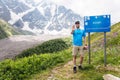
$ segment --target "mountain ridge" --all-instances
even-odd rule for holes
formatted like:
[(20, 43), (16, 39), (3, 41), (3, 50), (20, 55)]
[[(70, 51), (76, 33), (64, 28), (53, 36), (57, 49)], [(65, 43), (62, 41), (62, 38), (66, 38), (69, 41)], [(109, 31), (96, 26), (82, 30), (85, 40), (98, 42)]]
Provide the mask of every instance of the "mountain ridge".
[(28, 31), (22, 30), (18, 28), (13, 27), (5, 21), (0, 19), (0, 39), (6, 38), (10, 36), (17, 35), (29, 35), (27, 34), (32, 35), (36, 35), (33, 33)]
[[(29, 0), (31, 1), (26, 0), (22, 1), (24, 0), (16, 1), (18, 0), (0, 0), (0, 7), (1, 5), (0, 11), (4, 12), (2, 13), (0, 13), (0, 18), (1, 18), (9, 23), (15, 27), (18, 27), (24, 30), (27, 30), (33, 32), (33, 33), (42, 34), (54, 33), (56, 30), (56, 33), (63, 34), (60, 32), (64, 30), (68, 31), (72, 25), (73, 23), (74, 25), (74, 21), (78, 20), (82, 21), (82, 17), (78, 14), (74, 13), (71, 9), (67, 9), (67, 8), (61, 5), (57, 5), (57, 4), (51, 2), (47, 2), (47, 0), (42, 0), (37, 3), (34, 2), (34, 0)], [(46, 33), (47, 32), (49, 33)]]

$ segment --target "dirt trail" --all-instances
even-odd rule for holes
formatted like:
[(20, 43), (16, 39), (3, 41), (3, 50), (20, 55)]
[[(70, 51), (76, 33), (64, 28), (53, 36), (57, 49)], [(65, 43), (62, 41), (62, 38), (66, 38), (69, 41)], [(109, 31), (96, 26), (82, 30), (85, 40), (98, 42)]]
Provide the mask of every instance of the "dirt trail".
[(55, 36), (51, 35), (42, 35), (38, 36), (26, 35), (17, 35), (4, 39), (0, 40), (0, 61), (5, 59), (8, 58), (12, 58), (16, 55), (23, 51), (24, 50), (34, 46), (40, 44), (45, 41), (57, 38), (65, 37), (67, 36), (58, 35), (60, 36), (54, 35)]
[(72, 61), (69, 61), (68, 63), (62, 66), (57, 67), (55, 68), (51, 71), (51, 75), (49, 76), (47, 80), (59, 80), (63, 78), (64, 79), (70, 79), (71, 78), (72, 80), (73, 74), (74, 76), (72, 69), (73, 64)]
[[(90, 72), (90, 70), (92, 74), (92, 71), (96, 71), (94, 72), (99, 71), (97, 72), (102, 71), (109, 71), (113, 72), (120, 73), (120, 68), (119, 70), (118, 66), (115, 66), (107, 65), (107, 67), (102, 66), (104, 65), (99, 65), (95, 67), (94, 68), (89, 66), (90, 65), (86, 66), (88, 65), (84, 66), (84, 70), (78, 70), (77, 68), (77, 73), (74, 74), (73, 71), (72, 67), (73, 69), (73, 63), (74, 62), (70, 61), (69, 62), (62, 66), (60, 66), (56, 67), (49, 72), (49, 74), (43, 76), (47, 76), (48, 77), (42, 79), (45, 80), (83, 80), (84, 76), (89, 77), (91, 77), (87, 75), (91, 73)], [(77, 58), (77, 65), (79, 61), (79, 58)], [(39, 78), (37, 79), (35, 80), (42, 80)], [(103, 75), (106, 74), (105, 72)], [(93, 79), (96, 80), (98, 79)], [(95, 75), (94, 73), (93, 75)], [(89, 78), (88, 80), (90, 80)], [(88, 74), (87, 73), (88, 71)]]

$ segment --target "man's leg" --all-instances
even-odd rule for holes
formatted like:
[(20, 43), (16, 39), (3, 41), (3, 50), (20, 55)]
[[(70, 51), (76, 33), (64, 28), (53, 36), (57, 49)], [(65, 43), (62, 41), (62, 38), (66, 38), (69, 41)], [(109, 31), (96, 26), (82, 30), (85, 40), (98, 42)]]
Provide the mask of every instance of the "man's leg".
[(75, 67), (76, 65), (76, 55), (74, 55), (73, 58), (73, 63)]
[(82, 64), (84, 59), (84, 55), (83, 48), (81, 46), (80, 53), (80, 63), (78, 67), (80, 68), (78, 69), (82, 69)]
[(80, 63), (78, 67), (79, 69), (83, 69), (82, 65), (84, 57), (82, 56), (80, 56)]
[(72, 52), (73, 58), (73, 63), (74, 67), (73, 68), (73, 72), (76, 73), (77, 72), (76, 63), (76, 59), (77, 55), (76, 57), (77, 53), (77, 47), (73, 46), (73, 54)]
[(73, 65), (74, 63), (73, 72), (76, 73), (77, 72), (76, 61), (76, 55), (74, 55), (73, 58)]
[(82, 65), (84, 57), (82, 56), (80, 56), (80, 65)]

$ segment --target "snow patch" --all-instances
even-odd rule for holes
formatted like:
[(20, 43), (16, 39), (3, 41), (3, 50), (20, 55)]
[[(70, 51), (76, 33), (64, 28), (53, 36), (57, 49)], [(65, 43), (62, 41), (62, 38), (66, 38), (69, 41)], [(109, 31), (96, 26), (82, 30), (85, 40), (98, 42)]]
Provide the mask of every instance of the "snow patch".
[(52, 5), (51, 7), (51, 11), (53, 17), (54, 16), (56, 11), (56, 5)]
[(36, 34), (40, 34), (44, 31), (43, 30), (39, 29), (36, 28), (32, 29), (29, 27), (29, 22), (24, 22), (24, 28), (23, 26), (22, 30), (26, 30), (32, 32)]
[(59, 18), (63, 16), (63, 13), (62, 13), (57, 17)]
[(1, 11), (0, 14), (3, 14), (5, 12)]
[(23, 3), (27, 6), (31, 8), (33, 8), (33, 6), (27, 3), (26, 4), (26, 0), (18, 0), (18, 1)]
[(1, 9), (3, 7), (1, 6), (0, 6)]
[(10, 20), (7, 22), (13, 25), (16, 21), (20, 19), (19, 16), (10, 10), (11, 20)]
[(29, 22), (24, 22), (24, 27), (21, 29), (25, 30), (32, 31), (29, 27)]
[(44, 0), (33, 0), (36, 4), (41, 2), (42, 1)]
[(40, 6), (37, 7), (37, 8), (43, 16), (45, 16), (44, 9)]
[(22, 13), (20, 13), (17, 15), (21, 18), (25, 15), (34, 10), (35, 8), (34, 7)]

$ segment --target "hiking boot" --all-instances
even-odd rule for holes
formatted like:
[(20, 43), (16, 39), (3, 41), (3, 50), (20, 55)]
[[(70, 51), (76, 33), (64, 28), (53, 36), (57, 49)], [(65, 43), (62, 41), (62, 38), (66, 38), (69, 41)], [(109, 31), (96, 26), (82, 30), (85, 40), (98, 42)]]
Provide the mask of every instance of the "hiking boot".
[(73, 67), (73, 72), (76, 73), (77, 72), (77, 68), (75, 67)]
[(81, 65), (79, 66), (78, 67), (79, 70), (83, 70), (83, 68)]

